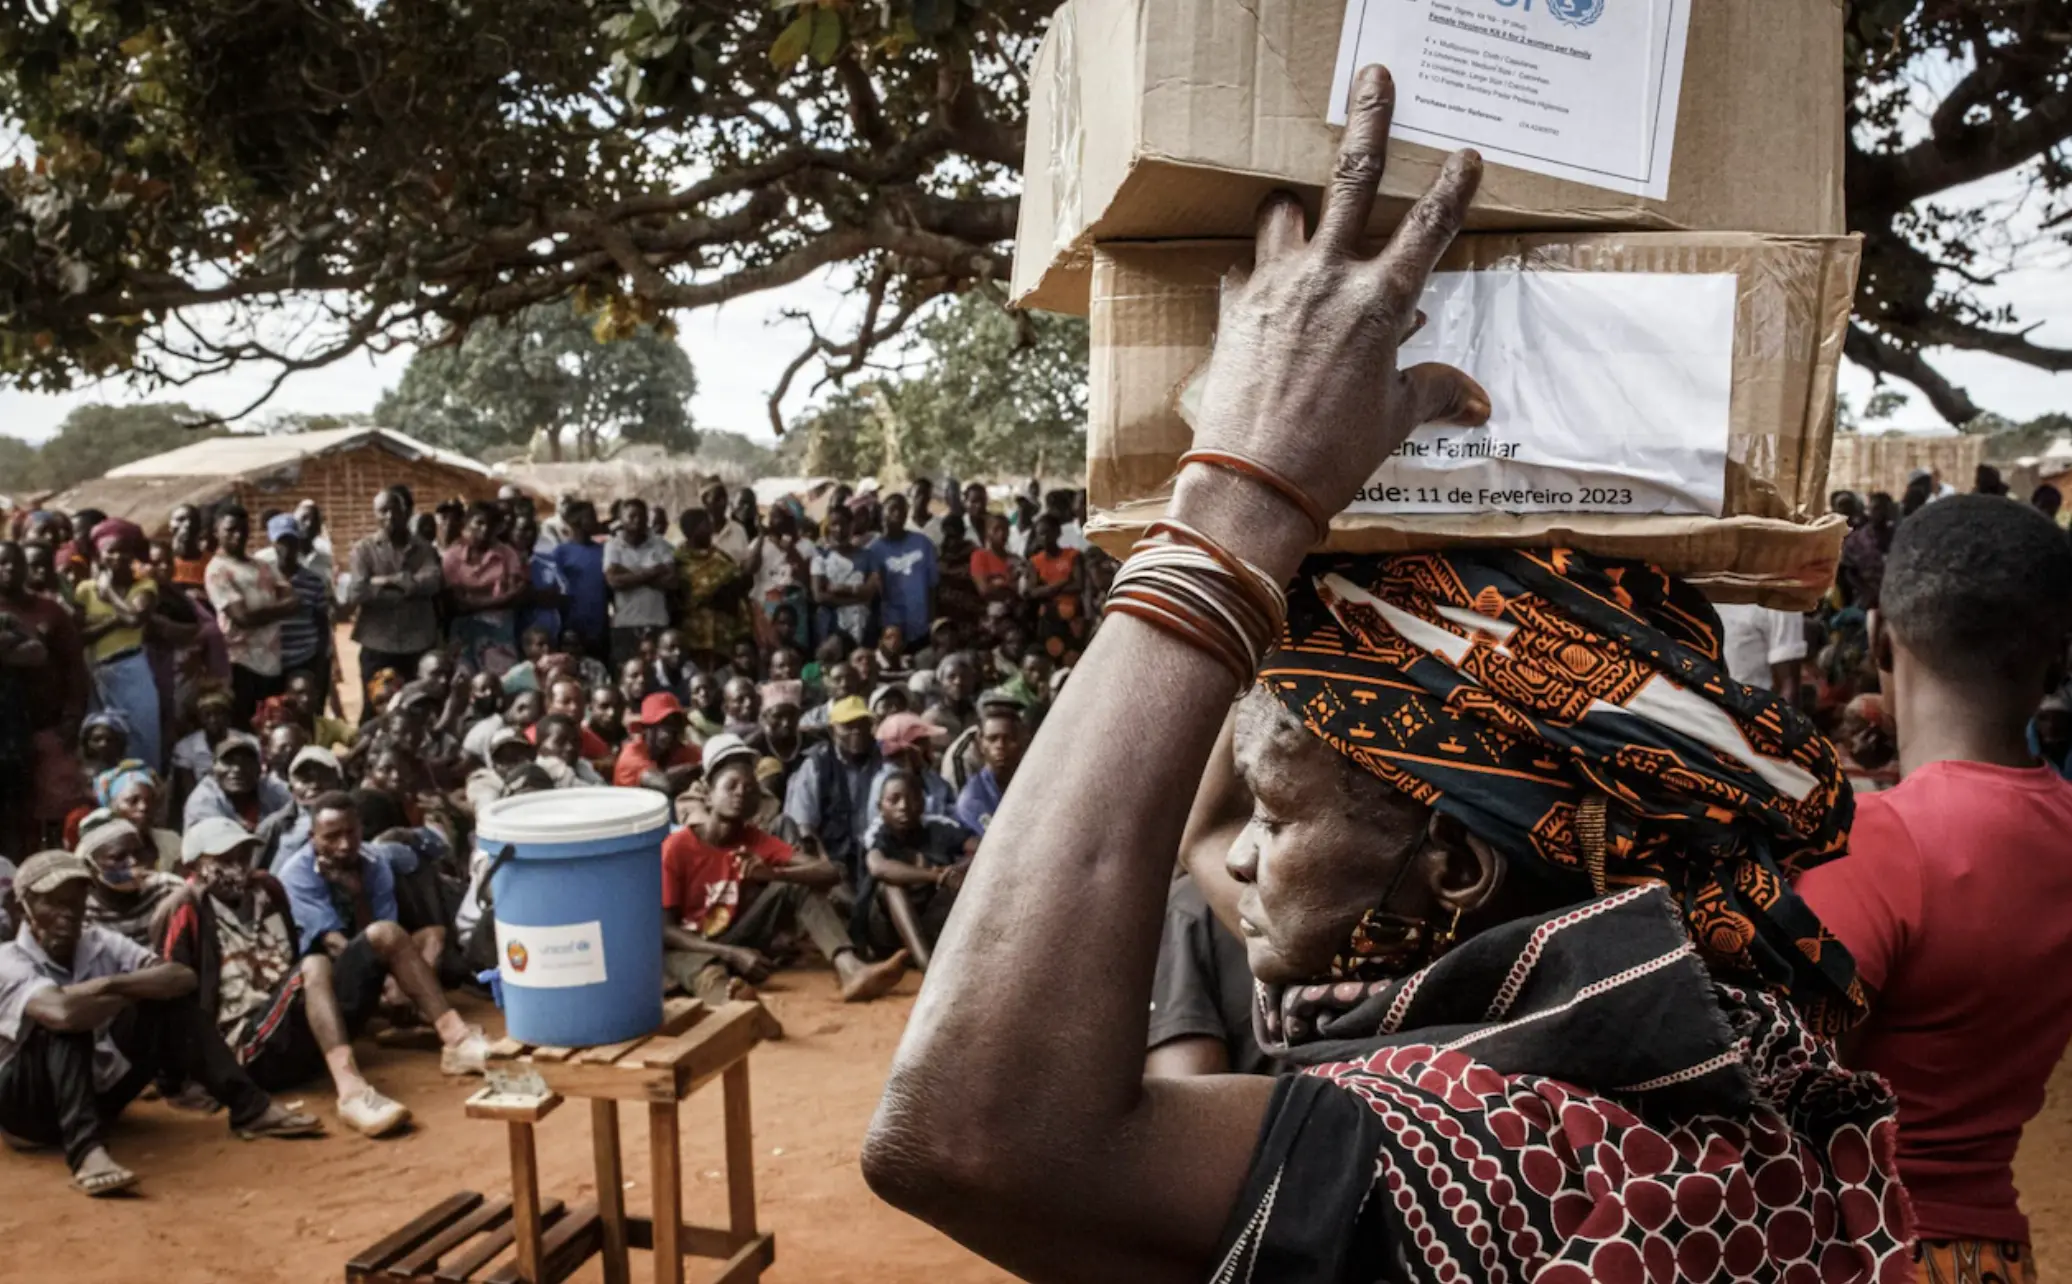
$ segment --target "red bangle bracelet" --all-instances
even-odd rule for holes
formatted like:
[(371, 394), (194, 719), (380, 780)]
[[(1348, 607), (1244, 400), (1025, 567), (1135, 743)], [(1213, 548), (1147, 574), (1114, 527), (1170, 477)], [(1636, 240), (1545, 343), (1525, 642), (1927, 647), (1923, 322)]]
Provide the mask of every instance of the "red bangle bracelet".
[(1183, 453), (1178, 466), (1183, 469), (1192, 464), (1221, 468), (1256, 481), (1287, 500), (1306, 516), (1313, 525), (1316, 545), (1322, 545), (1329, 535), (1330, 517), (1317, 502), (1286, 476), (1268, 466), (1250, 458), (1227, 451), (1214, 449), (1196, 449)]

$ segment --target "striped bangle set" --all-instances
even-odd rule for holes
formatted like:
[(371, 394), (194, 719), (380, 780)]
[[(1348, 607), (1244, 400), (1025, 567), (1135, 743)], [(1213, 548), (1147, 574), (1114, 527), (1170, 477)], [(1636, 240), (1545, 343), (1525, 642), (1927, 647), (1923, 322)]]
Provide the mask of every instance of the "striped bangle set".
[(1114, 579), (1105, 611), (1137, 618), (1213, 656), (1231, 672), (1238, 697), (1248, 691), (1268, 651), (1279, 640), (1288, 609), (1285, 590), (1268, 575), (1188, 524), (1170, 518), (1153, 523)]

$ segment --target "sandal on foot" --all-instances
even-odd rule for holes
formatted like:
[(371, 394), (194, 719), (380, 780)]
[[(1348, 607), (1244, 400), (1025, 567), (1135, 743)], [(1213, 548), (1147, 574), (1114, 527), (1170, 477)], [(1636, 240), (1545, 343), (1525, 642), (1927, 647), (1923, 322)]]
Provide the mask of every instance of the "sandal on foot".
[(93, 1174), (75, 1172), (70, 1180), (73, 1188), (91, 1198), (104, 1198), (133, 1188), (141, 1181), (140, 1175), (119, 1166)]
[(326, 1135), (324, 1125), (316, 1116), (296, 1110), (285, 1110), (277, 1115), (265, 1116), (249, 1125), (237, 1129), (238, 1136), (246, 1140), (265, 1138), (275, 1139), (319, 1137)]

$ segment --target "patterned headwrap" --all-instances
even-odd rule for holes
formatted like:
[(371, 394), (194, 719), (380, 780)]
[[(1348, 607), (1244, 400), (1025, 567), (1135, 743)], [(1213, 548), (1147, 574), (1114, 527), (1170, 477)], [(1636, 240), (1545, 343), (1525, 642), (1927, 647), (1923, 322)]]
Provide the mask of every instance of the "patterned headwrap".
[(1722, 664), (1717, 616), (1697, 592), (1655, 567), (1564, 551), (1484, 549), (1413, 555), (1313, 559), (1291, 591), (1287, 637), (1262, 670), (1261, 680), (1313, 733), (1397, 790), (1451, 817), (1514, 859), (1527, 856), (1588, 877), (1597, 894), (1656, 880), (1666, 884), (1707, 959), (1790, 997), (1816, 1031), (1837, 1033), (1866, 1010), (1851, 958), (1790, 888), (1795, 874), (1844, 853), (1853, 801), (1831, 745), (1785, 701), (1730, 680)]
[(87, 733), (100, 728), (109, 728), (126, 737), (130, 734), (131, 728), (128, 718), (119, 711), (112, 709), (105, 709), (85, 715), (80, 725), (80, 743), (83, 748)]
[(158, 773), (139, 759), (125, 759), (112, 768), (98, 774), (94, 781), (94, 796), (101, 807), (110, 808), (134, 784), (141, 782), (158, 789), (162, 783)]
[(134, 558), (141, 559), (148, 556), (149, 546), (144, 531), (135, 523), (124, 519), (111, 517), (103, 520), (93, 528), (90, 534), (90, 541), (96, 548), (112, 543)]

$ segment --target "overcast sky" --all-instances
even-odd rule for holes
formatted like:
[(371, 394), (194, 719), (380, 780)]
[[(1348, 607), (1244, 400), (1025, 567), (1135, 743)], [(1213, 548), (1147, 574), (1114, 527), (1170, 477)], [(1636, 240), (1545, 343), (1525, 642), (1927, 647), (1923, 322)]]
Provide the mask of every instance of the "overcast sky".
[[(825, 329), (854, 322), (853, 308), (824, 276), (710, 309), (680, 315), (680, 338), (692, 357), (699, 385), (692, 409), (700, 428), (737, 430), (763, 440), (770, 436), (764, 400), (804, 341), (804, 327), (781, 316), (786, 309), (808, 310)], [(61, 396), (0, 390), (0, 431), (37, 441), (49, 436), (72, 407), (83, 402), (182, 399), (212, 410), (231, 411), (251, 401), (270, 373), (254, 369), (154, 393), (111, 381)], [(2020, 421), (2051, 410), (2072, 411), (2072, 376), (2060, 377), (1990, 356), (1945, 351), (1935, 356), (1940, 369), (1984, 408)], [(270, 405), (274, 410), (337, 413), (371, 410), (383, 391), (398, 382), (408, 356), (400, 352), (378, 359), (358, 357), (289, 378)], [(2033, 268), (2011, 273), (1994, 296), (2012, 302), (2024, 324), (2043, 323), (2032, 337), (2041, 343), (2072, 347), (2072, 268)], [(1918, 397), (1892, 424), (1908, 428), (1936, 426), (1940, 419)], [(1871, 390), (1867, 375), (1847, 368), (1842, 386), (1860, 408)], [(787, 408), (794, 412), (803, 405), (810, 380), (802, 377)]]

